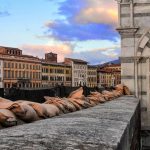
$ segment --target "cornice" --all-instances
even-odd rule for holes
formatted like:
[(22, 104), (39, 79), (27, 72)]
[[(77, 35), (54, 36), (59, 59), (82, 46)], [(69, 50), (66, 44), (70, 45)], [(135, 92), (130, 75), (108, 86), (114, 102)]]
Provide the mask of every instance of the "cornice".
[(128, 35), (131, 34), (129, 35), (134, 35), (137, 31), (139, 28), (140, 27), (120, 27), (116, 29), (120, 34), (121, 35)]

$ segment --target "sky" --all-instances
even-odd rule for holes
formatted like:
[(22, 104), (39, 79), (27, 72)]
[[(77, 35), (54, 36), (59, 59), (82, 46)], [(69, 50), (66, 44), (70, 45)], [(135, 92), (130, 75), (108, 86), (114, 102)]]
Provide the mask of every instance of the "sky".
[(117, 59), (120, 54), (120, 37), (116, 30), (117, 24), (117, 5), (115, 0), (0, 0), (0, 46), (16, 47), (22, 49), (24, 54), (27, 54), (44, 58), (44, 54), (48, 52), (53, 52), (58, 54), (58, 61), (60, 62), (64, 60), (64, 57), (70, 57), (74, 58), (83, 59), (87, 61), (91, 64), (98, 64)]

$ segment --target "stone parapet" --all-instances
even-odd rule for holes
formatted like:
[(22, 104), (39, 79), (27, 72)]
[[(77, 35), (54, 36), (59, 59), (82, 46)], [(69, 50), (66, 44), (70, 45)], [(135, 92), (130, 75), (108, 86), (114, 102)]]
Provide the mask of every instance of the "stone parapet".
[(7, 150), (7, 149), (12, 150), (16, 149), (19, 150), (55, 150), (78, 150), (82, 149), (89, 150), (93, 149), (94, 150), (138, 150), (140, 146), (139, 138), (140, 134), (140, 113), (139, 100), (132, 96), (124, 96), (103, 104), (100, 104), (92, 108), (87, 109), (72, 113), (63, 115), (53, 118), (39, 121), (29, 124), (22, 125), (6, 129), (0, 130), (0, 138), (1, 136), (0, 145), (0, 149)]

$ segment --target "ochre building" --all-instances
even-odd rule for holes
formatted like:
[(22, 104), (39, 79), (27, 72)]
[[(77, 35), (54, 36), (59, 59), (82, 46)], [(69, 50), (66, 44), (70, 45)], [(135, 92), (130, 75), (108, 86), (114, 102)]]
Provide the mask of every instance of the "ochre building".
[(53, 87), (58, 85), (71, 86), (72, 82), (72, 70), (70, 65), (68, 65), (61, 63), (52, 63), (44, 62), (43, 60), (42, 65), (42, 86), (45, 87)]
[(87, 86), (90, 87), (97, 87), (97, 67), (96, 66), (88, 65), (87, 74), (88, 77), (87, 82)]
[(17, 48), (5, 47), (0, 47), (0, 86), (5, 88), (9, 88), (13, 86), (24, 88), (28, 87), (29, 88), (37, 88), (41, 87), (41, 63), (39, 58), (28, 55), (23, 55), (21, 50)]

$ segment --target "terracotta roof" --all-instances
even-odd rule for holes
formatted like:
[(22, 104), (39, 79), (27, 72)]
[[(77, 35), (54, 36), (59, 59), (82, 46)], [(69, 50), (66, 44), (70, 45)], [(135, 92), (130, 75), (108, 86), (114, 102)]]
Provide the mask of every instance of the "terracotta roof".
[(80, 63), (87, 63), (89, 62), (79, 59), (70, 58), (66, 58), (64, 59), (68, 59), (75, 62)]
[(72, 66), (67, 64), (61, 63), (57, 63), (49, 62), (42, 60), (42, 62), (41, 60), (42, 64), (50, 65), (61, 66), (67, 66), (71, 67)]
[(95, 65), (88, 65), (89, 69), (90, 67), (93, 68), (97, 68), (97, 66)]
[(115, 73), (120, 72), (122, 71), (113, 69), (104, 68), (103, 69), (99, 69), (98, 72), (107, 73), (114, 73), (117, 72)]
[(4, 46), (0, 46), (0, 48), (10, 49), (14, 49), (22, 51), (23, 50), (18, 49), (20, 48), (8, 47)]

